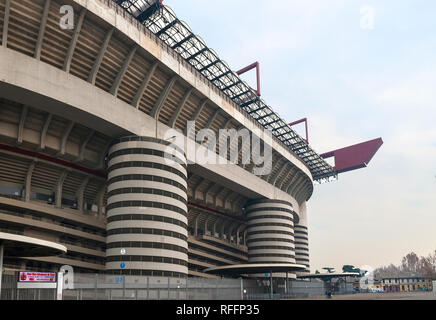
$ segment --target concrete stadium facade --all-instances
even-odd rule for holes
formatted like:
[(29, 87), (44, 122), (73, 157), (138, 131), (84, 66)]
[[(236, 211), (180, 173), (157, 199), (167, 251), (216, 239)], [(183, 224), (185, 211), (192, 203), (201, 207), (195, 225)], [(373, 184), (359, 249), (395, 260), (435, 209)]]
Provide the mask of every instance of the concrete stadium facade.
[[(5, 268), (12, 270), (58, 270), (61, 265), (71, 265), (76, 271), (139, 275), (182, 277), (186, 276), (215, 277), (202, 271), (215, 266), (250, 263), (295, 263), (305, 265), (309, 271), (309, 255), (306, 204), (313, 192), (313, 177), (307, 165), (277, 138), (268, 140), (260, 125), (164, 43), (110, 0), (0, 0), (0, 231), (20, 234), (60, 243), (67, 247), (68, 252), (60, 257), (5, 259)], [(170, 144), (164, 135), (172, 128), (185, 132), (189, 120), (196, 121), (196, 129), (207, 128), (217, 133), (221, 129), (247, 130), (272, 148), (271, 172), (260, 177), (254, 174), (255, 164), (242, 164), (242, 151), (238, 156), (238, 164), (218, 164), (198, 163), (182, 150), (174, 150), (179, 160), (169, 165), (164, 155)], [(74, 7), (75, 29), (65, 31), (59, 27), (61, 5)], [(203, 147), (197, 142), (193, 142), (198, 149)]]

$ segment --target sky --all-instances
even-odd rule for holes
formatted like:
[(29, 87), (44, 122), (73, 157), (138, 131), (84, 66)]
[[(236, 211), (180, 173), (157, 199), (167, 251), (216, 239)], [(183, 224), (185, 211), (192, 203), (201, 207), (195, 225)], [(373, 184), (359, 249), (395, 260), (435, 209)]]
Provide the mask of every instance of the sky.
[[(380, 0), (369, 2), (357, 0), (278, 0), (274, 1), (236, 0), (207, 1), (201, 0), (165, 0), (165, 4), (171, 7), (177, 15), (182, 20), (227, 62), (234, 71), (256, 61), (260, 61), (262, 98), (288, 122), (307, 117), (309, 122), (309, 140), (313, 149), (320, 153), (380, 137), (384, 143), (367, 168), (339, 175), (338, 181), (315, 186), (313, 195), (308, 204), (308, 221), (311, 270), (315, 271), (329, 265), (339, 270), (346, 264), (376, 268), (393, 263), (399, 265), (403, 256), (412, 251), (423, 257), (436, 250), (436, 6), (436, 2), (425, 0)], [(253, 72), (242, 77), (255, 87), (255, 78)], [(303, 135), (304, 127), (300, 125), (296, 130)]]

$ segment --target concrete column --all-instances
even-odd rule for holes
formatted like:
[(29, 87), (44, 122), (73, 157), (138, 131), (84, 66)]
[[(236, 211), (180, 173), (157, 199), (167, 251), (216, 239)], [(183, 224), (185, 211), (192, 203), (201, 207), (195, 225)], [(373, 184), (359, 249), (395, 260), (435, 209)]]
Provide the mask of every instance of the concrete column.
[(34, 170), (36, 162), (34, 161), (33, 160), (29, 166), (26, 177), (24, 195), (24, 201), (28, 202), (30, 201), (31, 185), (32, 174)]
[(81, 184), (76, 193), (77, 202), (77, 206), (79, 211), (82, 212), (84, 211), (84, 195), (86, 187), (90, 180), (90, 178), (88, 175)]
[(215, 237), (216, 231), (216, 227), (218, 220), (218, 219), (214, 222), (213, 227), (213, 232), (212, 236)]
[[(248, 224), (247, 231), (248, 263), (281, 263), (296, 264), (295, 258), (294, 235), (294, 211), (291, 203), (278, 200), (256, 200), (249, 203), (246, 208)], [(285, 274), (276, 274), (277, 277), (285, 277)]]
[(306, 273), (309, 273), (310, 269), (309, 252), (308, 233), (307, 222), (307, 211), (306, 202), (303, 202), (300, 206), (300, 218), (298, 222), (295, 226), (295, 241), (296, 263), (298, 264), (305, 265), (307, 269), (301, 272), (297, 273), (298, 275)]
[(62, 194), (63, 184), (69, 172), (65, 171), (63, 172), (62, 172), (58, 180), (55, 190), (55, 207), (58, 208), (62, 208)]
[[(142, 275), (159, 276), (166, 275), (187, 277), (188, 271), (187, 239), (188, 235), (187, 202), (187, 172), (186, 158), (183, 150), (170, 146), (169, 142), (153, 138), (134, 136), (118, 139), (114, 142), (109, 150), (108, 163), (108, 203), (106, 208), (107, 216), (107, 231), (106, 270), (127, 275), (134, 273)], [(125, 249), (126, 253), (121, 256), (120, 249)], [(169, 154), (174, 156), (171, 160)]]
[(195, 224), (194, 229), (195, 227), (194, 233), (195, 237), (198, 237), (198, 222), (201, 215), (202, 214), (198, 214), (195, 220)]
[(99, 220), (100, 219), (103, 219), (104, 215), (103, 211), (104, 203), (104, 197), (106, 189), (106, 186), (104, 186), (100, 191), (97, 196), (98, 215)]

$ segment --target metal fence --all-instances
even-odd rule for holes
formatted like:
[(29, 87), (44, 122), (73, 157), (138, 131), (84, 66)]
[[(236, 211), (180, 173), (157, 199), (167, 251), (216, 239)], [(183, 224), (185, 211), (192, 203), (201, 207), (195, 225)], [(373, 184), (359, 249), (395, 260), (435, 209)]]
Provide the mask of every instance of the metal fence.
[[(179, 278), (132, 276), (122, 276), (99, 274), (80, 274), (74, 273), (74, 279), (70, 278), (64, 287), (63, 294), (63, 300), (243, 300), (285, 299), (294, 298), (304, 298), (324, 294), (325, 288), (323, 283), (319, 282), (298, 281), (292, 280), (286, 285), (284, 279), (273, 279), (273, 286), (274, 290), (272, 295), (269, 279), (232, 279), (222, 278), (218, 279), (196, 278)], [(1, 296), (1, 300), (56, 300), (56, 289), (17, 289), (17, 282), (18, 276), (10, 275), (4, 275)], [(352, 284), (342, 284), (334, 294), (343, 294), (352, 293)]]
[(17, 289), (17, 283), (18, 275), (11, 275), (3, 274), (2, 279), (2, 284), (0, 300), (56, 300), (56, 289)]
[(229, 300), (237, 300), (243, 298), (242, 294), (244, 289), (247, 290), (260, 292), (264, 288), (257, 286), (256, 281), (239, 279), (221, 279), (187, 278), (149, 277), (123, 276), (88, 274), (75, 274), (74, 279), (74, 289), (64, 289), (63, 294), (64, 300), (136, 300)]

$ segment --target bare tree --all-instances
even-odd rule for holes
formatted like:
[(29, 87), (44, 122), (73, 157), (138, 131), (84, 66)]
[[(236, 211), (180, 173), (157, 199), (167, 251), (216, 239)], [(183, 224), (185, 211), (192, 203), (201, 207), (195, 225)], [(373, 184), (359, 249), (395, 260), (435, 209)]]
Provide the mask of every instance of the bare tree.
[(395, 277), (399, 275), (403, 272), (420, 273), (422, 277), (436, 279), (436, 250), (430, 254), (426, 257), (419, 257), (416, 253), (412, 252), (403, 257), (400, 267), (393, 264), (386, 266), (380, 267), (374, 270), (374, 274), (376, 278), (386, 276)]
[(411, 272), (417, 272), (419, 271), (420, 259), (416, 253), (412, 252), (403, 257), (401, 267), (402, 271)]
[(426, 257), (421, 257), (419, 264), (420, 274), (421, 272), (422, 276), (434, 279), (436, 279), (436, 250), (431, 254), (430, 254)]

